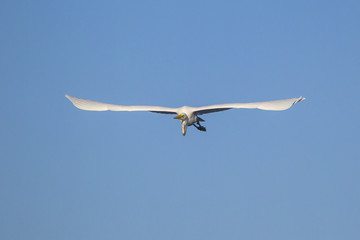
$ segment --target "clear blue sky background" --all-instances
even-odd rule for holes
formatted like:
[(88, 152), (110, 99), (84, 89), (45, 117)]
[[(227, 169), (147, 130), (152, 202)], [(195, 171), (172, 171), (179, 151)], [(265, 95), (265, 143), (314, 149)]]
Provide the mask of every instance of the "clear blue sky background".
[[(360, 127), (360, 1), (352, 1), (89, 1), (5, 1), (0, 8), (0, 173), (0, 239), (8, 240), (23, 239), (129, 239), (191, 239), (329, 239), (360, 239)], [(143, 112), (88, 112), (78, 110), (63, 96), (67, 93), (74, 96), (125, 105), (199, 106), (220, 103), (261, 101), (304, 96), (307, 100), (286, 111), (235, 110), (205, 115), (206, 134), (190, 127), (186, 137), (182, 137), (180, 123), (170, 116)]]

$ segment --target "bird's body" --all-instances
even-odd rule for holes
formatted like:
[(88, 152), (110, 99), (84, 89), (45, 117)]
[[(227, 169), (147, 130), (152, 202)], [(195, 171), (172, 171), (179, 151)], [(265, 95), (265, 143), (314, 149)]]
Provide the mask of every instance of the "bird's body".
[(179, 108), (178, 109), (176, 113), (179, 114), (174, 118), (179, 119), (180, 119), (182, 124), (182, 134), (185, 136), (187, 129), (188, 126), (192, 126), (192, 125), (196, 126), (195, 123), (198, 123), (200, 126), (199, 122), (204, 120), (198, 117), (194, 110), (194, 108), (188, 106), (184, 106)]
[(245, 103), (236, 103), (212, 105), (208, 106), (200, 107), (193, 107), (185, 106), (177, 108), (172, 108), (157, 106), (128, 106), (111, 104), (73, 97), (66, 95), (67, 98), (78, 108), (83, 110), (92, 111), (148, 111), (157, 113), (168, 114), (178, 114), (173, 118), (181, 120), (182, 126), (182, 133), (185, 137), (188, 126), (195, 126), (198, 130), (202, 131), (206, 131), (206, 128), (199, 124), (204, 120), (197, 115), (199, 115), (216, 112), (223, 111), (235, 108), (240, 108), (257, 109), (278, 111), (285, 110), (289, 108), (296, 103), (306, 99), (302, 97), (272, 101)]

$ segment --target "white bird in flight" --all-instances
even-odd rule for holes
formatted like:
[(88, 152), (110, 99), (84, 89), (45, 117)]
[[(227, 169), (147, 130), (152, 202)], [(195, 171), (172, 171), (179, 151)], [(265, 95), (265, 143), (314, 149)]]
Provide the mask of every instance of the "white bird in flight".
[(235, 103), (212, 105), (200, 107), (193, 107), (185, 106), (177, 108), (173, 108), (157, 106), (131, 106), (110, 104), (96, 101), (78, 98), (65, 95), (73, 104), (76, 107), (83, 110), (92, 111), (148, 111), (156, 113), (169, 114), (176, 114), (175, 119), (180, 119), (182, 126), (182, 133), (185, 137), (188, 126), (194, 126), (201, 131), (206, 131), (206, 128), (199, 123), (205, 121), (197, 115), (204, 114), (240, 108), (255, 109), (279, 111), (288, 109), (295, 104), (306, 99), (303, 97), (261, 102), (243, 103)]

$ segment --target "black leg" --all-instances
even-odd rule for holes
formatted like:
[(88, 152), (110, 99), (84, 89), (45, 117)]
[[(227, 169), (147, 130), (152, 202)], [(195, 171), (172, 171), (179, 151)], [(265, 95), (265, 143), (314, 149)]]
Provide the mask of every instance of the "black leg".
[(200, 126), (196, 126), (198, 125), (193, 124), (198, 130), (202, 131), (206, 131), (206, 128), (203, 126), (198, 122), (196, 123)]

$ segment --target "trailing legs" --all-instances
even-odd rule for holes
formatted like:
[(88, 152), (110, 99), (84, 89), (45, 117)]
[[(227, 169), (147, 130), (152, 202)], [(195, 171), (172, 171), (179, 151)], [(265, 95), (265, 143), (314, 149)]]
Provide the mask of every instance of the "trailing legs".
[(197, 121), (198, 127), (194, 122), (193, 126), (195, 126), (198, 130), (202, 131), (206, 131), (206, 128), (205, 127), (201, 125), (199, 121)]

